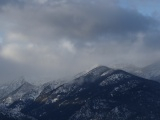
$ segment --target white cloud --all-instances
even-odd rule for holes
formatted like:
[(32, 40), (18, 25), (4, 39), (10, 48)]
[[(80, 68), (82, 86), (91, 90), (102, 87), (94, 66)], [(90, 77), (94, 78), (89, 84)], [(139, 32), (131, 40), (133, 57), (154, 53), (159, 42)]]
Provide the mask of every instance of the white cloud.
[(75, 53), (76, 51), (74, 44), (70, 41), (66, 40), (62, 40), (60, 43), (60, 45), (62, 48), (63, 49), (66, 51), (66, 50), (71, 53)]
[(22, 59), (21, 61), (19, 50), (20, 52), (19, 46), (16, 44), (11, 44), (4, 46), (2, 50), (1, 51), (1, 57), (2, 57), (13, 60), (14, 61), (18, 62), (22, 62)]
[[(0, 5), (0, 27), (1, 25), (0, 31), (2, 31), (4, 37), (2, 39), (0, 53), (0, 60), (3, 59), (4, 68), (8, 71), (10, 70), (9, 66), (14, 66), (14, 71), (10, 71), (17, 75), (22, 76), (22, 74), (31, 78), (41, 77), (42, 78), (47, 77), (51, 79), (56, 79), (60, 77), (73, 75), (86, 69), (96, 64), (106, 65), (115, 62), (129, 62), (137, 64), (148, 64), (147, 60), (154, 61), (160, 52), (159, 45), (159, 33), (157, 21), (153, 17), (144, 16), (136, 10), (124, 9), (119, 6), (116, 0), (87, 0), (83, 1), (77, 0), (38, 0), (28, 1), (22, 0), (22, 2), (18, 2), (15, 4), (7, 4), (5, 0), (4, 3), (6, 4)], [(3, 79), (13, 79), (14, 74), (9, 77), (3, 73)], [(150, 47), (151, 43), (154, 45), (154, 47)], [(1, 66), (0, 71), (4, 70)], [(155, 47), (156, 43), (158, 47)], [(1, 72), (0, 76), (2, 76)]]
[(19, 42), (27, 41), (28, 40), (27, 36), (23, 35), (25, 34), (12, 32), (10, 34), (9, 32), (6, 36), (6, 40), (11, 42), (16, 41), (21, 41)]

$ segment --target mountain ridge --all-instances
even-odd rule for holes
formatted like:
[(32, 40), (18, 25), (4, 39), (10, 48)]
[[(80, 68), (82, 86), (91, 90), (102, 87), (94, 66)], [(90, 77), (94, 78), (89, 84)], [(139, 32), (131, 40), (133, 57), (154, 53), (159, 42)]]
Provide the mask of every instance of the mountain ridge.
[[(30, 101), (16, 101), (7, 107), (11, 112), (19, 106), (24, 106), (15, 114), (22, 114), (22, 116), (31, 117), (38, 120), (48, 120), (52, 119), (57, 120), (82, 120), (80, 119), (86, 120), (90, 119), (94, 120), (108, 120), (112, 119), (117, 120), (160, 120), (159, 116), (160, 104), (160, 83), (151, 80), (145, 79), (129, 73), (122, 70), (117, 70), (103, 66), (99, 66), (76, 78), (69, 82), (60, 84), (54, 87), (54, 82), (48, 83), (34, 99), (30, 99)], [(51, 85), (48, 89), (47, 87)]]

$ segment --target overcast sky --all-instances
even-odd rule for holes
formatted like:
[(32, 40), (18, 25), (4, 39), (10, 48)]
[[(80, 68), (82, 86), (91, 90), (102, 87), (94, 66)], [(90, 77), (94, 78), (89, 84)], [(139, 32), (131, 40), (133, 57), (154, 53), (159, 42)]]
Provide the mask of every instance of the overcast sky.
[(23, 76), (29, 81), (43, 81), (43, 82), (61, 78), (69, 77), (96, 65), (105, 65), (110, 66), (111, 64), (124, 63), (134, 64), (138, 66), (146, 65), (159, 59), (160, 53), (160, 6), (160, 0), (79, 0), (0, 0), (0, 79), (1, 83), (13, 80)]

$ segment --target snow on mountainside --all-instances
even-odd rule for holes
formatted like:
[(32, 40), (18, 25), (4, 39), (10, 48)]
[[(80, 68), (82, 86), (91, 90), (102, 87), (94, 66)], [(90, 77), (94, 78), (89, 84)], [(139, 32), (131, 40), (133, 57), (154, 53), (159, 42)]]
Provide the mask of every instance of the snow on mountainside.
[(160, 62), (156, 62), (156, 63), (149, 65), (143, 68), (142, 68), (141, 72), (142, 70), (142, 75), (140, 76), (145, 76), (143, 77), (147, 78), (159, 81), (160, 83)]
[[(160, 106), (160, 84), (157, 82), (138, 77), (122, 70), (117, 70), (113, 69), (103, 66), (99, 66), (91, 70), (82, 74), (75, 78), (71, 81), (66, 83), (64, 82), (49, 82), (41, 86), (38, 94), (33, 95), (33, 91), (28, 92), (27, 87), (31, 87), (29, 91), (32, 89), (32, 85), (24, 84), (18, 89), (9, 95), (14, 98), (16, 94), (21, 95), (20, 99), (14, 99), (14, 102), (6, 106), (3, 102), (0, 108), (0, 113), (11, 118), (22, 120), (30, 120), (34, 119), (41, 120), (99, 120), (160, 120), (159, 116)], [(35, 97), (34, 99), (30, 99), (30, 95)], [(25, 91), (27, 92), (22, 95), (21, 93)], [(29, 98), (29, 101), (26, 99)]]
[(131, 65), (126, 64), (122, 64), (114, 65), (113, 68), (116, 69), (121, 69), (128, 72), (141, 77), (148, 79), (155, 80), (159, 82), (160, 82), (160, 62), (155, 62), (157, 63), (154, 63), (145, 67), (141, 68)]
[(147, 80), (130, 74), (121, 70), (115, 70), (108, 68), (104, 66), (100, 66), (83, 75), (78, 78), (74, 79), (72, 82), (64, 84), (53, 90), (47, 93), (41, 94), (33, 103), (22, 110), (23, 113), (34, 117), (40, 120), (48, 120), (52, 119), (57, 120), (86, 120), (90, 119), (95, 120), (112, 120), (110, 119), (119, 120), (151, 120), (151, 119), (155, 120), (159, 120), (160, 100), (160, 84), (156, 82)]
[[(36, 88), (35, 90), (36, 86), (29, 84), (31, 83), (25, 82), (15, 90), (13, 91), (3, 98), (2, 99), (3, 103), (7, 104), (11, 104), (16, 101), (20, 100), (29, 99), (33, 99), (35, 98), (31, 98), (34, 97), (34, 92), (36, 96)], [(33, 96), (30, 95), (33, 94)]]
[(56, 81), (51, 81), (46, 83), (41, 86), (42, 92), (42, 93), (46, 93), (51, 91), (55, 89), (61, 85), (67, 82), (63, 80), (54, 80)]
[(0, 88), (0, 99), (1, 99), (6, 96), (10, 93), (17, 89), (18, 88), (26, 82), (24, 79), (25, 78), (21, 78), (17, 80), (15, 80), (13, 81), (4, 85), (1, 85)]
[(63, 83), (65, 82), (63, 81), (54, 81), (48, 82), (40, 86), (36, 86), (29, 83), (22, 78), (22, 79), (17, 80), (13, 81), (12, 82), (7, 84), (0, 87), (0, 93), (2, 93), (4, 94), (1, 94), (0, 101), (7, 105), (7, 104), (9, 105), (13, 103), (18, 100), (23, 101), (30, 99), (34, 99), (33, 100), (38, 97), (41, 92), (43, 91), (44, 92), (48, 92), (54, 89)]
[(24, 119), (25, 120), (34, 120), (33, 118), (25, 115), (20, 112), (20, 111), (23, 107), (23, 105), (20, 105), (14, 106), (13, 110), (12, 108), (9, 108), (16, 102), (22, 101), (20, 102), (25, 102), (30, 99), (34, 99), (34, 97), (37, 97), (37, 90), (36, 92), (37, 87), (33, 85), (32, 85), (24, 80), (24, 78), (19, 78), (21, 79), (17, 80), (12, 81), (12, 82), (0, 87), (0, 92), (3, 93), (4, 91), (4, 94), (1, 94), (0, 103), (0, 119), (6, 120), (4, 119), (5, 117), (6, 119), (7, 120), (20, 120)]
[(29, 104), (35, 100), (40, 94), (42, 91), (49, 92), (48, 90), (49, 87), (51, 91), (52, 90), (54, 89), (64, 82), (65, 81), (54, 81), (43, 84), (45, 85), (37, 86), (33, 85), (27, 82), (23, 79), (19, 79), (19, 80), (12, 81), (12, 82), (5, 85), (6, 86), (1, 86), (2, 93), (4, 91), (6, 91), (6, 95), (5, 93), (0, 100), (0, 113), (4, 114), (2, 115), (0, 115), (0, 118), (7, 117), (7, 120), (35, 120), (35, 119), (29, 116), (27, 116), (20, 112), (23, 107)]

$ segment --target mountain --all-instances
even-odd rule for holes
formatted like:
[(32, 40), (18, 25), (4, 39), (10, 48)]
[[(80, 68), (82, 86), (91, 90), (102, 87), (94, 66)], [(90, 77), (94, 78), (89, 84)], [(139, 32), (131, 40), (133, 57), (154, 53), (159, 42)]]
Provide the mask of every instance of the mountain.
[(34, 118), (25, 115), (20, 112), (23, 107), (26, 106), (35, 100), (39, 95), (42, 91), (45, 92), (50, 92), (48, 91), (54, 89), (64, 81), (54, 81), (48, 82), (41, 86), (36, 86), (29, 83), (23, 79), (18, 79), (20, 80), (15, 80), (10, 83), (6, 84), (7, 85), (1, 86), (1, 92), (7, 91), (6, 92), (0, 100), (0, 113), (3, 113), (1, 114), (0, 115), (0, 119), (6, 120), (4, 119), (5, 117), (6, 119), (7, 120), (27, 120), (35, 120)]
[(15, 80), (13, 81), (0, 86), (0, 99), (1, 99), (10, 93), (18, 88), (26, 82), (23, 77), (17, 80)]
[(152, 79), (160, 82), (160, 62), (155, 62), (157, 63), (154, 63), (143, 68), (142, 68), (141, 72), (142, 70), (141, 75), (142, 76), (144, 76), (146, 78)]
[[(20, 110), (25, 106), (23, 105), (28, 105), (32, 101), (39, 95), (38, 92), (37, 86), (35, 86), (27, 82), (23, 79), (19, 79), (19, 80), (12, 81), (12, 82), (5, 85), (6, 86), (1, 86), (1, 92), (5, 92), (2, 96), (1, 94), (0, 105), (0, 119), (5, 120), (34, 120), (33, 118), (25, 115), (20, 112)], [(16, 106), (15, 104), (16, 102)], [(20, 104), (17, 104), (18, 103)]]
[[(160, 83), (150, 80), (145, 79), (131, 74), (122, 70), (118, 70), (109, 68), (104, 66), (99, 66), (86, 73), (85, 73), (71, 81), (66, 83), (56, 84), (57, 86), (52, 82), (44, 84), (39, 95), (35, 99), (31, 99), (31, 101), (27, 103), (23, 102), (15, 101), (7, 107), (3, 105), (3, 110), (7, 112), (7, 113), (3, 112), (3, 115), (6, 115), (8, 117), (21, 120), (28, 119), (33, 120), (31, 119), (42, 120), (160, 120), (159, 114), (160, 108)], [(18, 105), (22, 105), (18, 113), (17, 112), (13, 115), (14, 110), (17, 110)], [(8, 114), (8, 110), (10, 114)]]
[(131, 64), (117, 64), (110, 66), (114, 69), (120, 69), (126, 71), (130, 73), (136, 74), (136, 75), (142, 72), (141, 70), (142, 68), (136, 66)]
[[(19, 81), (14, 84), (10, 85), (6, 88), (11, 89), (9, 90), (8, 90), (5, 96), (0, 99), (1, 103), (6, 104), (4, 105), (9, 105), (15, 102), (16, 101), (24, 101), (29, 99), (33, 99), (38, 96), (38, 94), (37, 87), (29, 83), (24, 80), (20, 81)], [(10, 93), (8, 92), (10, 91)]]
[(40, 120), (48, 120), (52, 119), (57, 120), (86, 120), (90, 119), (95, 120), (112, 120), (110, 119), (119, 120), (151, 120), (151, 119), (155, 120), (159, 120), (160, 100), (160, 84), (156, 82), (144, 79), (133, 75), (128, 73), (121, 70), (115, 70), (108, 68), (104, 66), (100, 66), (81, 76), (75, 79), (71, 82), (60, 86), (52, 91), (44, 94), (40, 94), (40, 95), (33, 103), (22, 110), (22, 113), (32, 116)]
[(42, 93), (41, 94), (50, 92), (51, 91), (55, 89), (61, 85), (65, 83), (65, 81), (63, 80), (53, 80), (55, 81), (51, 81), (46, 83), (41, 86), (41, 91)]
[(135, 65), (122, 64), (118, 64), (113, 66), (113, 68), (117, 69), (121, 69), (128, 72), (141, 77), (148, 79), (154, 80), (160, 82), (160, 61), (154, 63), (141, 68), (139, 67), (133, 66)]

